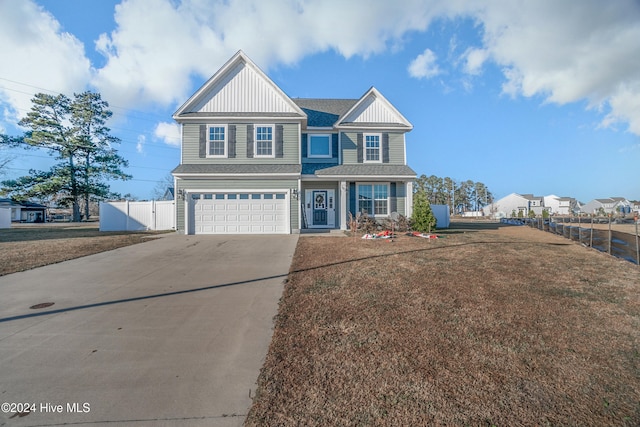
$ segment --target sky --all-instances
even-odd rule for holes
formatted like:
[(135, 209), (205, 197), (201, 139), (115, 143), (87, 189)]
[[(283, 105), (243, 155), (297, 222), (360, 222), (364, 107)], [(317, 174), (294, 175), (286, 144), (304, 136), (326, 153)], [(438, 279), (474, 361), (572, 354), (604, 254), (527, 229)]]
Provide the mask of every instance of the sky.
[[(406, 136), (408, 164), (419, 174), (483, 182), (497, 199), (512, 193), (574, 197), (583, 202), (613, 196), (640, 201), (640, 0), (508, 0), (266, 0), (0, 0), (0, 134), (19, 135), (26, 131), (16, 124), (30, 110), (32, 97), (39, 92), (70, 95), (87, 90), (98, 91), (114, 113), (109, 123), (112, 135), (120, 138), (119, 153), (129, 161), (132, 180), (110, 182), (113, 191), (147, 200), (180, 162), (180, 135), (172, 114), (240, 48), (289, 96), (317, 98), (359, 98), (373, 85), (415, 126)], [(44, 151), (3, 149), (0, 155), (14, 158), (4, 171), (4, 179), (26, 175), (31, 168), (47, 170), (53, 162)]]

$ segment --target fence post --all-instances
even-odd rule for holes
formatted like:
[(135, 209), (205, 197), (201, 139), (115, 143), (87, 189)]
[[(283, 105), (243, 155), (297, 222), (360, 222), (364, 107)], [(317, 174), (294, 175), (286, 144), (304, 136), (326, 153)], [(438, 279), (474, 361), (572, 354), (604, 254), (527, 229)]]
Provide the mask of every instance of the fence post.
[(635, 214), (633, 220), (636, 224), (636, 261), (638, 261), (638, 265), (640, 265), (640, 247), (638, 244), (638, 214)]
[(156, 202), (157, 201), (153, 200), (151, 202), (151, 211), (152, 219), (151, 217), (152, 230), (156, 230), (157, 228), (156, 206)]
[(130, 223), (130, 213), (129, 200), (127, 200), (125, 201), (126, 205), (126, 219), (125, 230), (128, 231), (129, 231)]
[(608, 254), (611, 255), (612, 238), (611, 225), (611, 220), (612, 216), (613, 215), (609, 214), (609, 236)]
[(593, 244), (593, 214), (591, 214), (591, 223), (590, 238), (590, 242), (589, 247), (593, 247), (592, 242)]

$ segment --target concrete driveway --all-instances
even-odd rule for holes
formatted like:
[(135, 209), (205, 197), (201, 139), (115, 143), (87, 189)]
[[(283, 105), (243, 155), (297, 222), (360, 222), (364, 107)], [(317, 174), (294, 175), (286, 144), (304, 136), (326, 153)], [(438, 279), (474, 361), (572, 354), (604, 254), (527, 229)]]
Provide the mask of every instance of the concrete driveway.
[[(29, 404), (31, 413), (16, 414), (5, 404), (0, 412), (0, 425), (24, 426), (69, 424), (116, 425), (239, 426), (243, 424), (256, 388), (255, 383), (272, 335), (273, 320), (297, 241), (298, 236), (192, 236), (170, 235), (153, 241), (11, 275), (0, 277), (0, 403)], [(56, 304), (44, 309), (29, 309), (34, 305), (49, 302)]]

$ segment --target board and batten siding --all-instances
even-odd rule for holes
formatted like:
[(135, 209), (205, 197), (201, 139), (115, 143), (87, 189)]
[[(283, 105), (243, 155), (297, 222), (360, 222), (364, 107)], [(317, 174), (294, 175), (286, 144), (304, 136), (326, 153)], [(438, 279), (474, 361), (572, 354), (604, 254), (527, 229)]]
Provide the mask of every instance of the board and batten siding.
[[(266, 179), (252, 180), (219, 180), (197, 179), (178, 179), (176, 191), (179, 195), (179, 190), (185, 190), (194, 192), (200, 190), (204, 192), (211, 191), (218, 191), (226, 193), (231, 193), (235, 190), (280, 190), (284, 192), (294, 188), (298, 188), (298, 181), (294, 179), (290, 180), (270, 180)], [(178, 200), (176, 204), (176, 229), (180, 232), (185, 233), (185, 204), (183, 200)], [(298, 212), (298, 205), (299, 201), (293, 197), (290, 197), (290, 207), (291, 229), (299, 229)]]
[(357, 144), (358, 134), (371, 133), (388, 134), (389, 140), (389, 160), (388, 164), (401, 165), (405, 165), (405, 150), (404, 152), (405, 138), (404, 133), (400, 132), (356, 131), (351, 132), (341, 132), (340, 136), (342, 145), (342, 160), (343, 164), (358, 164), (358, 155)]
[[(263, 123), (267, 125), (283, 125), (283, 158), (247, 158), (247, 141), (250, 139), (247, 133), (249, 125), (258, 126), (262, 123), (233, 123), (236, 127), (236, 158), (203, 158), (199, 157), (199, 147), (200, 125), (206, 123), (187, 123), (182, 126), (183, 139), (182, 152), (182, 164), (231, 164), (235, 163), (240, 164), (252, 163), (267, 164), (298, 164), (300, 143), (299, 128), (298, 123)], [(227, 125), (227, 123), (207, 123), (210, 124)]]

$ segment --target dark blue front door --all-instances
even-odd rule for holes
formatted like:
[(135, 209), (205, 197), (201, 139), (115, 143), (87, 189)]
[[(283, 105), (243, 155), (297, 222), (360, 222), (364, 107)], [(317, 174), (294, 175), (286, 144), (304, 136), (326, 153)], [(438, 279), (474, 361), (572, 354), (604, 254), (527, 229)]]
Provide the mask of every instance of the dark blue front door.
[(313, 211), (313, 225), (327, 225), (327, 191), (313, 191), (312, 195)]

